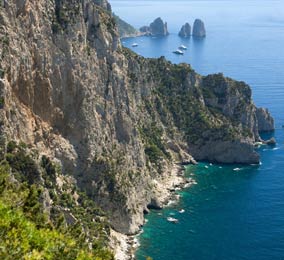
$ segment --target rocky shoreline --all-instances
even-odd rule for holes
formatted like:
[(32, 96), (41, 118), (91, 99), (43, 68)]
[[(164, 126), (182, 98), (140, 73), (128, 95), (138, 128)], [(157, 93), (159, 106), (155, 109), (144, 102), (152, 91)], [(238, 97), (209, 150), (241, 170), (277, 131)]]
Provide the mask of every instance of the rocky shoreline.
[[(159, 199), (158, 205), (159, 204), (161, 209), (170, 205), (174, 202), (178, 201), (180, 197), (176, 193), (177, 190), (183, 189), (188, 187), (194, 184), (191, 180), (185, 177), (185, 165), (176, 163), (173, 166), (171, 170), (171, 174), (167, 176), (160, 182), (156, 184), (156, 188), (155, 190), (156, 194)], [(133, 235), (128, 235), (120, 233), (114, 230), (111, 231), (111, 247), (114, 252), (115, 258), (117, 260), (134, 260), (136, 251), (139, 246), (138, 237), (143, 231), (141, 228), (138, 233)]]
[(148, 35), (146, 33), (138, 32), (133, 34), (128, 34), (124, 35), (121, 37), (120, 38), (121, 40), (129, 38), (133, 38), (145, 36)]

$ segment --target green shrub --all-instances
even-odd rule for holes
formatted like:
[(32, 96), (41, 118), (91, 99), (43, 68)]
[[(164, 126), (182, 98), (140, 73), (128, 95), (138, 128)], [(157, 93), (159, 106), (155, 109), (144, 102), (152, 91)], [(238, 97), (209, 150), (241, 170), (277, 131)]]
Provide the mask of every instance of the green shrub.
[(7, 148), (7, 153), (11, 153), (14, 152), (14, 151), (17, 147), (17, 143), (14, 141), (10, 141), (9, 143), (8, 141)]
[(27, 156), (23, 150), (19, 150), (14, 154), (11, 153), (6, 155), (6, 159), (13, 170), (19, 173), (20, 173), (21, 181), (26, 181), (30, 184), (34, 183), (39, 178), (39, 174), (37, 166), (33, 159), (28, 155)]
[(0, 68), (0, 79), (3, 79), (5, 75), (5, 71), (4, 70)]
[(145, 149), (145, 153), (148, 157), (151, 162), (154, 163), (160, 160), (160, 156), (161, 158), (163, 154), (162, 153), (158, 147), (155, 145), (154, 144), (147, 146)]

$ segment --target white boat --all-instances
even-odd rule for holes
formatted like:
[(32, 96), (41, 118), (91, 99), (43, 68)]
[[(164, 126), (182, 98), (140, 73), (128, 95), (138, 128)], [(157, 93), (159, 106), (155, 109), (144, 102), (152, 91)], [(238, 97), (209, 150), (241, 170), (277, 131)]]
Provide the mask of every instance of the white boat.
[(180, 212), (181, 214), (185, 212), (185, 211), (186, 210), (183, 209), (179, 210), (179, 214)]
[(174, 223), (178, 223), (178, 219), (172, 217), (168, 217), (167, 220), (168, 221)]
[(180, 48), (178, 49), (183, 50), (187, 50), (187, 47), (184, 45), (182, 45), (178, 47)]
[(133, 47), (138, 47), (138, 44), (137, 43), (133, 43), (132, 46)]
[(178, 50), (172, 52), (179, 55), (183, 55), (184, 53), (184, 52), (178, 49)]

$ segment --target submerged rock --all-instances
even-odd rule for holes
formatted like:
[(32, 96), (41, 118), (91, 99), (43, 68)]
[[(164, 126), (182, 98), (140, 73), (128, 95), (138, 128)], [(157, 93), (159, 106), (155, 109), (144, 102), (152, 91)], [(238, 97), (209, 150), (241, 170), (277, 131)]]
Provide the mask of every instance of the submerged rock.
[(204, 22), (202, 20), (198, 19), (196, 19), (193, 26), (193, 33), (192, 35), (196, 37), (204, 37), (206, 36), (206, 32)]
[(183, 25), (178, 35), (181, 37), (186, 38), (190, 37), (191, 35), (191, 27), (189, 23), (185, 23), (185, 25)]
[(162, 19), (160, 17), (156, 19), (149, 25), (151, 26), (144, 26), (140, 28), (140, 32), (144, 33), (148, 35), (157, 36), (167, 36), (169, 33), (167, 27), (167, 22), (164, 23)]
[(272, 131), (275, 129), (274, 124), (274, 120), (268, 110), (269, 109), (261, 108), (257, 108), (256, 113), (256, 115), (258, 123), (258, 128), (259, 132), (267, 132)]

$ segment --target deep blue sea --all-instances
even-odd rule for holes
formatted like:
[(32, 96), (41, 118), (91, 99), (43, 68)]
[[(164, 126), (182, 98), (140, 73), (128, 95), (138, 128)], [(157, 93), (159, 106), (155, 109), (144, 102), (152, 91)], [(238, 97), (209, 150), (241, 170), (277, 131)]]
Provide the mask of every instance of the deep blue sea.
[[(168, 22), (170, 36), (163, 38), (140, 37), (121, 40), (123, 45), (146, 57), (156, 57), (163, 56), (175, 63), (183, 62), (190, 63), (197, 72), (204, 75), (212, 73), (222, 72), (227, 76), (247, 82), (252, 87), (254, 100), (257, 105), (269, 108), (276, 121), (276, 131), (272, 134), (278, 142), (275, 148), (263, 147), (259, 149), (263, 163), (259, 166), (219, 165), (211, 165), (204, 163), (186, 168), (186, 174), (198, 183), (180, 192), (181, 198), (178, 204), (170, 206), (162, 211), (154, 211), (146, 217), (148, 221), (139, 237), (140, 245), (136, 255), (138, 260), (150, 256), (156, 260), (284, 260), (284, 127), (284, 56), (284, 1), (263, 0), (239, 1), (220, 0), (170, 1), (121, 1), (111, 0), (113, 11), (128, 22), (138, 28), (149, 23), (159, 16)], [(195, 18), (200, 18), (206, 23), (207, 37), (202, 40), (193, 39), (181, 40), (177, 34), (182, 24), (189, 21), (192, 25)], [(172, 53), (181, 43), (189, 47), (184, 56), (177, 56)], [(169, 223), (166, 218), (171, 215), (180, 220), (178, 224)], [(136, 48), (130, 47), (135, 41), (140, 45)], [(179, 209), (185, 209), (184, 213), (178, 213)]]

